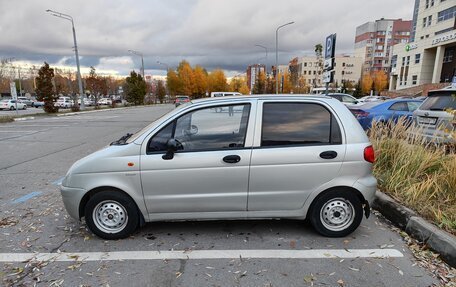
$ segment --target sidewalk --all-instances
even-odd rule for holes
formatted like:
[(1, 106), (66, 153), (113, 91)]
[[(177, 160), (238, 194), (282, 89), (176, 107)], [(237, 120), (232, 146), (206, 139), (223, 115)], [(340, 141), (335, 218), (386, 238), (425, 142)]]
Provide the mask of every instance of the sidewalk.
[(412, 210), (402, 205), (381, 191), (377, 190), (376, 198), (372, 207), (377, 210), (386, 218), (403, 230), (413, 238), (429, 246), (429, 248), (440, 254), (440, 257), (452, 267), (456, 267), (456, 237), (442, 230), (421, 217)]

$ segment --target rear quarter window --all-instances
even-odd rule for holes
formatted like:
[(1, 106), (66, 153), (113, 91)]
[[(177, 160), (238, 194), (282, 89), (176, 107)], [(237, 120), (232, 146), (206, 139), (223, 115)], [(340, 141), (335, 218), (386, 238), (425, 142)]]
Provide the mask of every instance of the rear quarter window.
[(322, 105), (311, 103), (265, 103), (263, 107), (261, 146), (264, 147), (294, 145), (318, 145), (341, 144), (341, 132), (338, 124), (331, 112)]

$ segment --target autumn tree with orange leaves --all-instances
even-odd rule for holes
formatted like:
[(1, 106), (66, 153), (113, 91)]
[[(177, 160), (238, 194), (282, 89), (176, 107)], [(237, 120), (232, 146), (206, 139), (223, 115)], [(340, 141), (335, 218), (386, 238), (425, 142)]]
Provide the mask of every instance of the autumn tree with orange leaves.
[(376, 90), (378, 94), (379, 93), (387, 89), (388, 87), (388, 76), (385, 71), (381, 70), (380, 71), (376, 71), (374, 72), (372, 77), (374, 82), (375, 92)]

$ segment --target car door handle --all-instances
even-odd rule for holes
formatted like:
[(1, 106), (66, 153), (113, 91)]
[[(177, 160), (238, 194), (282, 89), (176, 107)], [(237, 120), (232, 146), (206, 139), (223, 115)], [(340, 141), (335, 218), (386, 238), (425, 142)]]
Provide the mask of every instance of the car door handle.
[(227, 163), (238, 163), (241, 159), (241, 157), (237, 155), (228, 155), (223, 158), (223, 161)]
[(324, 159), (333, 159), (337, 157), (337, 152), (333, 151), (327, 151), (320, 153), (320, 157)]

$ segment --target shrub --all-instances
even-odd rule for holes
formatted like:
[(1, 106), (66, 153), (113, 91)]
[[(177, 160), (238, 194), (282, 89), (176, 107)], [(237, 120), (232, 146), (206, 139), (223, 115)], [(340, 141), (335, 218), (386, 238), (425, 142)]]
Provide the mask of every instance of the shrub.
[(400, 121), (396, 124), (391, 122), (387, 124), (373, 123), (369, 135), (376, 152), (376, 161), (374, 165), (374, 173), (379, 181), (379, 188), (407, 206), (413, 209), (423, 216), (433, 221), (438, 225), (450, 232), (456, 234), (456, 155), (446, 152), (445, 148), (426, 141), (415, 128), (408, 128), (408, 124), (404, 121)]

